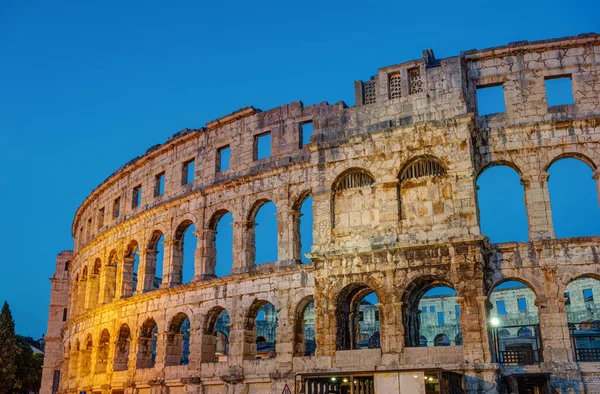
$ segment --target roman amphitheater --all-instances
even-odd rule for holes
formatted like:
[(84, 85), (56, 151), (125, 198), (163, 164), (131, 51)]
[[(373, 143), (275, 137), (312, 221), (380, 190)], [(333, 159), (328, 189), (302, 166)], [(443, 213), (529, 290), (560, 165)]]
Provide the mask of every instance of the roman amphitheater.
[[(600, 237), (555, 237), (547, 170), (561, 159), (577, 159), (590, 166), (600, 191), (600, 35), (591, 34), (534, 42), (523, 41), (489, 49), (468, 51), (440, 60), (428, 49), (416, 60), (382, 68), (370, 80), (354, 82), (356, 105), (321, 103), (305, 107), (300, 101), (264, 111), (249, 106), (207, 123), (203, 128), (182, 131), (122, 166), (95, 189), (77, 209), (73, 222), (74, 251), (59, 252), (53, 277), (42, 392), (103, 394), (244, 393), (364, 394), (413, 393), (600, 393), (600, 312), (594, 304), (594, 293), (600, 292)], [(481, 230), (477, 186), (478, 177), (495, 166), (508, 166), (521, 180), (528, 226), (528, 242), (491, 243)], [(277, 224), (274, 261), (257, 263), (256, 218), (267, 205), (275, 208)], [(231, 218), (232, 270), (223, 274), (217, 256), (225, 253), (216, 247), (225, 217)], [(572, 102), (550, 102), (547, 89), (555, 82), (568, 83)], [(500, 92), (503, 110), (484, 114), (478, 99), (492, 91)], [(312, 247), (301, 232), (301, 221), (312, 220)], [(305, 208), (312, 201), (312, 219)]]

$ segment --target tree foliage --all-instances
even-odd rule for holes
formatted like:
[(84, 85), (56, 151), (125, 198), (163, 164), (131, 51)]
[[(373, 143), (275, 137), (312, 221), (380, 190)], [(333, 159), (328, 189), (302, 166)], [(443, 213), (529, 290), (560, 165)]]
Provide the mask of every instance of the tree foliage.
[(13, 317), (8, 304), (5, 300), (0, 317), (0, 392), (7, 393), (13, 389), (17, 374), (17, 360), (16, 362), (17, 348), (16, 340)]

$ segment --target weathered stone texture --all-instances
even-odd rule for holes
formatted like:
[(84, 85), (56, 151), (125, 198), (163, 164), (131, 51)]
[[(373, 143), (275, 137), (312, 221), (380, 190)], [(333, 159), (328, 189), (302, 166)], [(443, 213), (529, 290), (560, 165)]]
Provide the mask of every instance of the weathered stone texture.
[[(322, 103), (305, 107), (299, 101), (263, 112), (249, 107), (208, 123), (205, 128), (183, 131), (120, 168), (86, 198), (73, 219), (74, 252), (59, 255), (53, 288), (42, 393), (52, 393), (52, 371), (61, 370), (60, 392), (191, 393), (281, 393), (286, 382), (294, 391), (297, 374), (372, 371), (384, 372), (375, 387), (391, 387), (411, 377), (405, 371), (443, 369), (465, 375), (467, 392), (498, 393), (499, 376), (507, 372), (494, 362), (489, 343), (487, 320), (490, 288), (505, 278), (524, 280), (536, 294), (544, 348), (544, 363), (529, 367), (530, 372), (549, 372), (555, 387), (582, 393), (582, 386), (600, 387), (597, 366), (592, 362), (578, 369), (569, 336), (563, 296), (567, 283), (581, 275), (599, 276), (599, 237), (555, 239), (545, 170), (557, 159), (567, 156), (580, 158), (596, 169), (600, 162), (600, 35), (586, 35), (462, 53), (458, 56), (439, 60), (426, 50), (422, 59), (379, 69), (367, 91), (362, 81), (356, 81), (356, 106)], [(516, 169), (523, 179), (531, 242), (491, 245), (480, 230), (475, 185), (478, 174), (494, 164), (506, 164)], [(406, 346), (412, 341), (406, 312), (412, 290), (435, 283), (451, 286), (459, 293), (456, 302), (460, 305), (463, 346), (421, 348)], [(381, 320), (381, 349), (336, 350), (340, 294), (358, 284), (376, 291)], [(254, 216), (264, 201), (274, 201), (278, 214), (278, 262), (254, 265)], [(254, 360), (257, 339), (251, 326), (259, 303), (271, 302), (278, 311), (277, 354), (272, 359)], [(214, 339), (205, 329), (215, 308), (225, 308), (231, 316), (229, 357), (226, 362), (208, 362), (202, 355)], [(191, 319), (189, 365), (164, 366), (168, 357), (167, 340), (171, 318), (182, 311)], [(216, 279), (214, 235), (218, 219), (226, 212), (233, 214), (233, 275)], [(312, 263), (300, 264), (299, 207), (307, 195), (312, 196), (314, 213)], [(546, 106), (544, 76), (571, 75), (575, 104), (555, 108)], [(503, 83), (506, 113), (477, 116), (476, 87)], [(181, 284), (181, 229), (191, 223), (196, 227), (195, 277), (191, 283)], [(297, 354), (302, 309), (312, 298), (315, 305), (316, 356)], [(158, 327), (154, 368), (136, 368), (141, 341), (140, 330), (146, 319), (154, 319)], [(116, 340), (124, 323), (132, 330), (126, 370), (114, 370)], [(165, 239), (162, 288), (153, 290), (156, 241), (162, 233)], [(268, 132), (272, 133), (272, 157), (255, 161), (255, 136)], [(352, 170), (366, 175), (372, 182), (339, 190), (335, 188)], [(232, 153), (229, 171), (217, 171), (218, 150), (228, 145)], [(139, 245), (140, 264), (134, 289), (130, 267), (131, 245)], [(300, 128), (304, 122), (314, 122), (311, 144), (301, 146)], [(105, 328), (110, 335), (106, 364), (96, 362), (101, 355), (100, 338)], [(195, 159), (194, 181), (181, 185), (184, 163)], [(155, 175), (165, 173), (165, 194), (155, 196)], [(414, 163), (440, 167), (416, 168), (422, 175), (404, 177)], [(132, 189), (141, 184), (141, 205), (134, 208)], [(90, 355), (84, 351), (88, 334), (93, 339)], [(116, 199), (120, 199), (120, 216), (113, 215)], [(68, 306), (68, 322), (62, 323), (62, 309)], [(64, 271), (64, 259), (70, 260), (68, 271)], [(82, 358), (91, 358), (89, 369)]]

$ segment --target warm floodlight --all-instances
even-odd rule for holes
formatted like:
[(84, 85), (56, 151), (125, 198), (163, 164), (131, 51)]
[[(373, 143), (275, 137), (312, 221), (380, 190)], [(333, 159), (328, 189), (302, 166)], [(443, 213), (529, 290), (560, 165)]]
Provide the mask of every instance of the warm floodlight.
[(500, 322), (498, 318), (495, 317), (491, 319), (491, 322), (492, 326), (497, 327), (499, 326)]

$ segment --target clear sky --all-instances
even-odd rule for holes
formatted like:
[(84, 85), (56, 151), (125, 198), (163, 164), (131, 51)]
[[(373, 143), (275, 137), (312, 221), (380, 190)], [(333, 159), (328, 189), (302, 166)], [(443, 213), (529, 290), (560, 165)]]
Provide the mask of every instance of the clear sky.
[[(439, 58), (456, 55), (462, 50), (491, 47), (515, 41), (553, 38), (600, 30), (598, 1), (589, 1), (419, 2), (313, 1), (211, 2), (187, 1), (167, 2), (145, 1), (36, 1), (4, 0), (0, 2), (0, 201), (0, 236), (5, 242), (0, 259), (2, 270), (0, 302), (6, 299), (10, 303), (19, 333), (39, 337), (46, 329), (50, 284), (56, 253), (72, 248), (71, 225), (75, 210), (88, 193), (121, 165), (183, 128), (198, 128), (213, 119), (249, 105), (264, 109), (299, 100), (308, 104), (343, 101), (353, 106), (353, 80), (369, 78), (380, 67), (419, 58), (423, 49), (432, 48)], [(495, 195), (498, 202), (505, 198), (502, 190)], [(596, 193), (589, 189), (593, 201)]]

